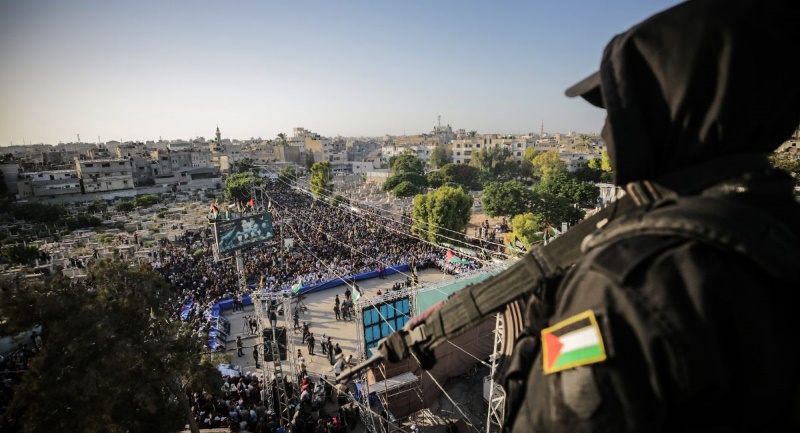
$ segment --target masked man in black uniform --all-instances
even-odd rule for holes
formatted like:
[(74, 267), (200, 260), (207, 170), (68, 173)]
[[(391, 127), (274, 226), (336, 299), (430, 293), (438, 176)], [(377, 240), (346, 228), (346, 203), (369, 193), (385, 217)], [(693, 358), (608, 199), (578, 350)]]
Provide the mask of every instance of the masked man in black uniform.
[[(768, 157), (800, 125), (799, 1), (691, 0), (663, 11), (611, 40), (603, 53), (599, 72), (567, 90), (567, 96), (579, 96), (608, 112), (603, 132), (616, 182), (640, 205), (638, 210), (612, 216), (583, 242), (584, 255), (552, 291), (528, 303), (526, 330), (518, 341), (506, 374), (506, 432), (713, 432), (800, 431), (800, 325), (794, 300), (800, 287), (800, 215), (792, 177), (770, 165)], [(629, 228), (660, 214), (663, 223), (638, 232)], [(728, 237), (719, 226), (744, 227)], [(680, 203), (690, 203), (677, 212), (671, 211)], [(669, 226), (678, 219), (683, 226)]]

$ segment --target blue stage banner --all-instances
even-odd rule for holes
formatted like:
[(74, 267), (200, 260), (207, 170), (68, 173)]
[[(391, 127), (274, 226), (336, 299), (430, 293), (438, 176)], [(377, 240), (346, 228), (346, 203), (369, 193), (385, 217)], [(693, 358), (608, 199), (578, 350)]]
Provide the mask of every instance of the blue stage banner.
[[(302, 287), (298, 293), (303, 294), (325, 290), (337, 287), (349, 282), (359, 281), (378, 277), (380, 273), (377, 270), (342, 278), (337, 278), (329, 281)], [(216, 303), (211, 310), (218, 312), (233, 308), (233, 299), (227, 299)], [(406, 272), (411, 269), (407, 263), (403, 265), (388, 266), (384, 274), (389, 275), (401, 272)], [(242, 297), (242, 302), (244, 306), (252, 304), (252, 300), (249, 294)], [(291, 288), (285, 288), (283, 291), (284, 296), (291, 296)], [(255, 284), (250, 284), (250, 287), (255, 289)]]

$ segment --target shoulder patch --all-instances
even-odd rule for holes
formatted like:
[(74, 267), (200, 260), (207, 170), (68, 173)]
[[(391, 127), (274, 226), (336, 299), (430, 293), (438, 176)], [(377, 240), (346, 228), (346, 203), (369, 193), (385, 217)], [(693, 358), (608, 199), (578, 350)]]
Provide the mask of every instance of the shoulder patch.
[(541, 331), (543, 354), (543, 363), (544, 373), (548, 374), (577, 367), (605, 361), (607, 357), (605, 348), (599, 326), (595, 316), (591, 309), (582, 313), (575, 315)]

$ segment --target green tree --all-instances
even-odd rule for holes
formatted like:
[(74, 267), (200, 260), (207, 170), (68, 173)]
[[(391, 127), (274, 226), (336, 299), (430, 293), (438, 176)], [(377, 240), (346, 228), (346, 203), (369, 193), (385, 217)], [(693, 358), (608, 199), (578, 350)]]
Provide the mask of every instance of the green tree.
[(151, 206), (159, 203), (160, 199), (158, 195), (152, 194), (145, 194), (134, 197), (133, 204), (135, 207), (139, 207), (143, 208)]
[(311, 169), (311, 175), (309, 183), (312, 193), (318, 198), (324, 198), (330, 196), (333, 192), (333, 184), (332, 165), (327, 161), (314, 163)]
[(92, 213), (96, 213), (105, 212), (108, 206), (106, 202), (102, 200), (98, 199), (95, 199), (94, 201), (90, 203), (87, 207), (87, 212)]
[(251, 198), (253, 189), (262, 186), (264, 183), (263, 179), (251, 172), (245, 172), (243, 173), (238, 173), (228, 176), (225, 180), (225, 198), (227, 201), (245, 203)]
[(590, 182), (601, 182), (603, 172), (601, 168), (601, 160), (598, 158), (592, 158), (579, 167), (574, 174), (575, 178), (581, 181)]
[(146, 265), (131, 267), (128, 263), (103, 261), (92, 266), (84, 285), (59, 275), (44, 282), (27, 282), (17, 287), (4, 286), (0, 293), (0, 315), (6, 319), (6, 331), (15, 333), (41, 326), (43, 338), (42, 348), (32, 357), (7, 413), (19, 420), (21, 432), (176, 432), (188, 421), (194, 432), (199, 431), (191, 415), (188, 392), (219, 389), (222, 381), (212, 358), (206, 355), (202, 339), (198, 339), (189, 325), (165, 320), (172, 313), (161, 309), (178, 301), (177, 294), (160, 275)]
[(592, 183), (580, 181), (575, 178), (566, 172), (558, 172), (549, 177), (545, 178), (534, 187), (537, 192), (542, 193), (546, 193), (560, 197), (566, 198), (570, 203), (578, 205), (592, 205), (596, 204), (600, 194), (599, 188)]
[(448, 242), (452, 239), (462, 239), (471, 215), (471, 209), (474, 199), (461, 188), (444, 186), (434, 191), (415, 196), (414, 200), (413, 217), (414, 223), (411, 230), (420, 237), (434, 243)]
[(420, 187), (417, 185), (409, 181), (403, 181), (395, 187), (392, 191), (395, 197), (400, 198), (407, 197), (411, 197), (416, 195), (420, 193)]
[(2, 249), (2, 254), (11, 264), (20, 264), (25, 265), (32, 262), (38, 255), (39, 251), (38, 247), (36, 245), (14, 244), (5, 246)]
[(437, 188), (443, 185), (447, 181), (444, 175), (440, 169), (436, 171), (429, 172), (427, 178), (428, 186), (433, 188)]
[(460, 164), (450, 163), (442, 167), (439, 171), (442, 173), (445, 183), (454, 183), (462, 186), (467, 190), (479, 190), (483, 188), (479, 178), (479, 170), (476, 168), (467, 164)]
[(482, 198), (482, 204), (485, 211), (490, 217), (503, 216), (512, 217), (530, 211), (536, 198), (533, 191), (516, 180), (505, 182), (489, 182), (484, 188)]
[(560, 172), (566, 172), (566, 164), (560, 158), (558, 152), (554, 151), (550, 151), (535, 156), (532, 160), (533, 171), (535, 176), (543, 179)]
[(234, 163), (233, 171), (237, 173), (248, 172), (255, 168), (255, 162), (252, 158), (246, 157), (240, 160), (236, 160)]
[(442, 167), (450, 162), (450, 156), (448, 151), (446, 147), (441, 145), (437, 145), (431, 152), (430, 159), (430, 164), (438, 169)]
[(21, 219), (31, 223), (54, 223), (63, 219), (67, 214), (66, 209), (60, 205), (53, 205), (35, 202), (37, 203), (28, 203), (15, 206), (10, 209), (12, 215), (17, 219)]
[(540, 153), (536, 148), (532, 147), (526, 147), (523, 159), (530, 161), (532, 161), (535, 157), (539, 155)]
[(512, 220), (512, 231), (523, 243), (526, 249), (529, 250), (536, 244), (542, 241), (541, 229), (546, 226), (546, 220), (540, 215), (530, 212), (525, 213), (514, 216)]
[(118, 212), (125, 213), (132, 211), (135, 207), (132, 201), (123, 201), (114, 205), (114, 209)]
[(83, 228), (89, 228), (100, 227), (102, 224), (102, 220), (99, 218), (85, 214), (79, 214), (74, 217), (66, 219), (65, 222), (69, 230), (75, 230)]
[(488, 174), (491, 179), (507, 179), (516, 176), (518, 167), (512, 153), (508, 148), (495, 146), (482, 149), (473, 153), (469, 164)]
[(400, 154), (390, 160), (390, 167), (394, 173), (398, 173), (411, 172), (421, 174), (425, 174), (425, 163), (413, 154)]
[(305, 166), (307, 170), (311, 170), (311, 169), (315, 163), (315, 159), (313, 153), (314, 152), (309, 152), (307, 151), (305, 155)]
[(578, 136), (577, 141), (578, 146), (585, 152), (588, 153), (591, 151), (591, 146), (593, 142), (590, 138), (590, 136), (585, 134), (582, 134)]
[(331, 198), (330, 200), (330, 204), (335, 207), (340, 205), (341, 204), (346, 202), (346, 200), (342, 195), (338, 194), (334, 194)]
[(387, 179), (382, 186), (382, 191), (393, 191), (395, 187), (404, 182), (409, 182), (415, 185), (419, 189), (427, 186), (427, 177), (421, 174), (414, 172), (401, 172), (387, 178)]
[(285, 165), (280, 171), (278, 178), (280, 183), (284, 185), (292, 185), (297, 181), (298, 175), (296, 168), (292, 165)]
[(575, 207), (572, 201), (566, 198), (546, 193), (536, 193), (531, 212), (547, 222), (554, 224), (561, 222), (567, 222), (571, 225), (573, 225), (581, 220), (585, 217), (585, 213), (582, 209)]
[(613, 169), (612, 166), (610, 158), (607, 150), (603, 150), (601, 153), (601, 168), (603, 171), (611, 173)]
[(278, 141), (283, 145), (286, 145), (287, 141), (287, 137), (285, 133), (281, 133), (277, 134)]

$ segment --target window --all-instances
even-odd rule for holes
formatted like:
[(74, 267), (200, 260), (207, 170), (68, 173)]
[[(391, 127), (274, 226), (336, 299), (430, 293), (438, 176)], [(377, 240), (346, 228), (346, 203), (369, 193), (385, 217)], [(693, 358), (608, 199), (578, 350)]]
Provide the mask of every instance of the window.
[(93, 164), (89, 163), (88, 163), (84, 165), (86, 166), (85, 167), (89, 168), (93, 167)]
[(102, 163), (102, 167), (110, 167), (110, 163)]
[(121, 166), (124, 166), (125, 164), (125, 162), (119, 162), (120, 167)]

